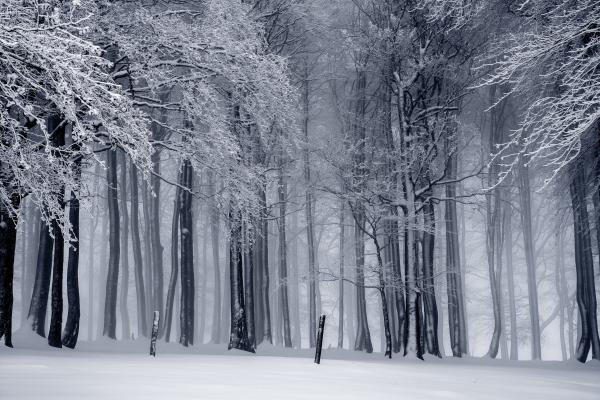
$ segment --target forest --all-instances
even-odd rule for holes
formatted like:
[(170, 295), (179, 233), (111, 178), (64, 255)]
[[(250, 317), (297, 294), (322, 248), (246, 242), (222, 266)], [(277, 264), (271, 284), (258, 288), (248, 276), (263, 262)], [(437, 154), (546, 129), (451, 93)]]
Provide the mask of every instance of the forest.
[(146, 357), (153, 325), (157, 324), (157, 361), (169, 341), (182, 348), (218, 348), (294, 356), (316, 347), (319, 317), (326, 315), (322, 355), (375, 353), (377, 359), (420, 359), (435, 366), (438, 358), (587, 361), (600, 359), (597, 305), (600, 256), (600, 2), (585, 0), (0, 0), (0, 337), (15, 355), (35, 341), (50, 347), (77, 349), (94, 344), (110, 350), (142, 342)]

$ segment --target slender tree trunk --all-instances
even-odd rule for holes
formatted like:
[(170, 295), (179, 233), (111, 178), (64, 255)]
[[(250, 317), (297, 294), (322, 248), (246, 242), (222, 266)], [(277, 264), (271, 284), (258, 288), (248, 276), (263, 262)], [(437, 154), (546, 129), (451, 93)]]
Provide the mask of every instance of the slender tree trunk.
[(559, 309), (559, 334), (562, 360), (566, 361), (568, 357), (567, 354), (567, 347), (565, 337), (565, 309), (566, 305), (565, 299), (568, 295), (565, 290), (565, 284), (562, 280), (563, 275), (565, 266), (564, 265), (564, 251), (563, 247), (564, 245), (563, 234), (561, 231), (561, 225), (557, 224), (555, 235), (556, 258), (555, 263), (555, 285), (558, 297)]
[(291, 218), (291, 227), (292, 239), (290, 244), (291, 260), (291, 279), (289, 287), (292, 287), (291, 294), (291, 304), (293, 324), (293, 332), (292, 341), (298, 349), (302, 347), (302, 341), (300, 315), (301, 312), (300, 307), (300, 291), (299, 276), (300, 274), (298, 262), (298, 245), (297, 236), (299, 231), (298, 228), (298, 213), (292, 213)]
[(148, 323), (152, 319), (155, 311), (161, 311), (159, 310), (154, 310), (155, 306), (153, 288), (154, 288), (153, 265), (154, 265), (152, 248), (151, 231), (152, 230), (150, 218), (151, 200), (150, 198), (151, 194), (147, 182), (143, 180), (142, 187), (142, 206), (144, 226), (144, 253), (143, 253), (145, 281), (145, 293), (147, 308), (146, 315)]
[[(310, 159), (309, 150), (306, 146), (303, 152), (304, 170), (304, 175), (306, 187), (305, 196), (305, 205), (308, 255), (309, 301), (309, 344), (310, 348), (314, 348), (316, 344), (317, 318), (317, 287), (316, 257), (315, 244), (313, 211), (314, 199), (311, 178)], [(308, 66), (305, 65), (305, 78), (302, 85), (302, 124), (303, 136), (307, 145), (309, 141), (309, 93)]]
[(254, 244), (249, 237), (248, 227), (245, 227), (244, 232), (244, 270), (245, 292), (245, 298), (247, 314), (248, 337), (251, 347), (256, 349), (256, 328), (254, 306), (254, 258)]
[(381, 247), (379, 244), (377, 237), (377, 233), (374, 228), (372, 237), (376, 250), (378, 265), (379, 293), (380, 293), (382, 309), (382, 316), (385, 341), (385, 351), (384, 356), (392, 359), (392, 341), (389, 318), (388, 303), (386, 293), (386, 285), (384, 275), (384, 265), (381, 252)]
[(438, 338), (438, 313), (435, 292), (434, 272), (433, 268), (435, 243), (435, 220), (434, 207), (432, 203), (428, 201), (423, 204), (423, 213), (425, 225), (425, 230), (423, 233), (423, 281), (423, 295), (425, 319), (425, 339), (428, 353), (441, 357), (439, 349)]
[(50, 289), (50, 285), (54, 242), (50, 232), (50, 226), (43, 219), (40, 223), (40, 236), (35, 279), (28, 316), (33, 331), (45, 338), (45, 327), (48, 297)]
[[(195, 218), (197, 223), (201, 223), (202, 221), (202, 217), (206, 217), (203, 225), (202, 244), (202, 262), (198, 267), (196, 273), (196, 287), (200, 287), (200, 293), (196, 294), (197, 302), (197, 308), (200, 310), (198, 320), (199, 320), (196, 324), (197, 328), (196, 332), (197, 338), (197, 343), (204, 344), (206, 321), (206, 298), (206, 289), (208, 276), (207, 275), (208, 269), (207, 267), (208, 263), (207, 248), (210, 223), (210, 209), (207, 207), (200, 207), (201, 202), (197, 202), (197, 208), (198, 212)], [(196, 254), (200, 255), (200, 239), (199, 235), (194, 235)], [(198, 186), (202, 186), (202, 182), (198, 174), (197, 176), (198, 182)], [(199, 233), (200, 227), (196, 224), (196, 228)], [(201, 213), (201, 208), (205, 212)]]
[(143, 266), (139, 228), (139, 205), (137, 167), (131, 162), (130, 169), (131, 207), (132, 246), (133, 254), (136, 295), (138, 336), (148, 337), (148, 325), (147, 318), (148, 312), (146, 302), (146, 297), (144, 281)]
[[(9, 211), (5, 205), (0, 202), (0, 339), (4, 338), (5, 345), (12, 348), (12, 322), (14, 262), (17, 234), (17, 227), (16, 220), (12, 218)], [(3, 183), (6, 176), (3, 163), (0, 160), (0, 172)], [(17, 210), (19, 206), (19, 199), (15, 195), (12, 206)]]
[(260, 343), (265, 340), (272, 344), (271, 313), (269, 299), (270, 288), (269, 267), (269, 244), (268, 216), (266, 194), (266, 189), (261, 186), (259, 193), (262, 209), (262, 219), (260, 223), (260, 239), (261, 249), (256, 249), (261, 253), (260, 258), (261, 262), (260, 267), (260, 285), (259, 299), (261, 312), (262, 328), (261, 327), (262, 336), (258, 343)]
[(121, 164), (119, 188), (121, 192), (120, 197), (121, 225), (122, 230), (120, 234), (121, 262), (121, 273), (120, 302), (120, 308), (122, 327), (121, 326), (122, 335), (122, 339), (131, 339), (130, 326), (130, 322), (128, 306), (129, 280), (129, 215), (127, 207), (127, 162), (125, 152), (121, 152)]
[[(78, 275), (79, 265), (80, 236), (79, 231), (79, 200), (72, 190), (69, 208), (69, 216), (72, 232), (76, 240), (72, 241), (69, 247), (67, 271), (67, 287), (68, 309), (67, 319), (62, 339), (62, 344), (66, 347), (71, 348), (75, 348), (78, 339), (80, 320), (80, 303)], [(78, 172), (80, 167), (77, 165)]]
[[(461, 276), (462, 275), (458, 233), (458, 223), (456, 203), (456, 183), (450, 183), (445, 186), (446, 196), (449, 200), (445, 202), (446, 246), (446, 251), (448, 311), (448, 318), (450, 338), (452, 352), (454, 357), (461, 357), (466, 353), (466, 349), (462, 347), (466, 339), (464, 300), (463, 288)], [(457, 171), (457, 159), (447, 142), (446, 146), (449, 157), (449, 170), (448, 174), (450, 179), (456, 179)]]
[[(95, 248), (94, 244), (95, 240), (95, 233), (98, 221), (98, 217), (97, 213), (94, 213), (92, 222), (89, 227), (89, 237), (88, 260), (88, 336), (88, 341), (92, 341), (94, 337), (94, 286), (95, 281), (94, 276), (95, 269), (94, 268), (94, 262), (95, 258), (94, 256)], [(96, 178), (96, 188), (98, 187)]]
[(109, 246), (110, 250), (106, 286), (103, 335), (107, 336), (112, 339), (116, 339), (116, 313), (118, 286), (120, 250), (119, 207), (118, 201), (117, 160), (116, 148), (107, 152), (108, 211), (109, 211)]
[(284, 175), (282, 155), (281, 154), (280, 159), (278, 183), (279, 221), (278, 220), (279, 239), (279, 274), (278, 297), (279, 309), (283, 324), (283, 338), (285, 347), (292, 348), (290, 323), (288, 293), (287, 255), (286, 224), (287, 183)]
[(339, 284), (338, 307), (338, 348), (343, 350), (344, 334), (344, 276), (345, 254), (345, 201), (343, 198), (340, 202), (340, 212), (339, 227), (340, 231), (339, 242)]
[(519, 187), (521, 215), (527, 270), (527, 274), (530, 320), (532, 336), (532, 359), (541, 359), (541, 335), (539, 319), (539, 314), (536, 273), (536, 267), (534, 249), (533, 231), (531, 217), (530, 183), (529, 182), (529, 170), (524, 160), (520, 160), (519, 167)]
[[(54, 245), (52, 273), (51, 296), (51, 317), (48, 338), (48, 344), (53, 347), (62, 347), (62, 343), (61, 339), (62, 333), (63, 295), (62, 296), (63, 277), (64, 251), (64, 240), (62, 230), (55, 219), (51, 224), (54, 237)], [(61, 200), (61, 206), (64, 210), (64, 204)], [(64, 197), (64, 190), (61, 190), (61, 193)]]
[(27, 236), (27, 245), (25, 246), (27, 250), (23, 272), (24, 270), (24, 282), (22, 302), (22, 324), (23, 328), (27, 324), (28, 312), (28, 304), (31, 298), (34, 283), (36, 262), (39, 244), (40, 230), (40, 223), (41, 215), (39, 210), (31, 198), (28, 202), (26, 226)]
[[(173, 317), (173, 308), (179, 272), (179, 225), (182, 191), (180, 186), (177, 186), (175, 195), (171, 231), (171, 273), (168, 286), (166, 303), (164, 316), (165, 316), (162, 326), (162, 330), (165, 337), (165, 341), (169, 343)], [(183, 178), (183, 172), (181, 169), (178, 174), (178, 184), (181, 185)]]
[(209, 195), (209, 206), (211, 233), (211, 245), (213, 261), (214, 281), (214, 300), (211, 336), (211, 342), (216, 344), (220, 342), (222, 334), (221, 333), (221, 274), (219, 266), (219, 217), (215, 199), (216, 191), (216, 185), (213, 172), (208, 167), (207, 172)]
[(505, 227), (505, 243), (507, 275), (508, 294), (510, 329), (510, 360), (518, 360), (518, 344), (517, 321), (516, 304), (515, 291), (514, 274), (512, 252), (513, 241), (512, 234), (512, 208), (510, 196), (511, 194), (508, 189), (506, 193), (508, 197), (505, 203), (505, 216), (506, 220)]
[(185, 160), (183, 164), (183, 176), (182, 183), (186, 190), (182, 190), (180, 208), (181, 255), (181, 298), (180, 321), (181, 330), (179, 342), (184, 346), (193, 345), (194, 333), (195, 297), (193, 237), (193, 216), (192, 209), (193, 205), (192, 201), (193, 179), (194, 172), (190, 160)]

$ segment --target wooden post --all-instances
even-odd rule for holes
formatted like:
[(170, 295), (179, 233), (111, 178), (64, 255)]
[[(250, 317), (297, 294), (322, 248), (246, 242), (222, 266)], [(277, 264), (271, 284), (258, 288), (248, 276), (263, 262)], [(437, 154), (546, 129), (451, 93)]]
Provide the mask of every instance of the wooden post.
[(325, 321), (326, 316), (325, 315), (321, 315), (319, 321), (319, 325), (317, 335), (316, 351), (315, 356), (314, 362), (318, 364), (320, 364), (322, 346)]
[(159, 320), (159, 311), (154, 311), (154, 315), (152, 331), (151, 335), (150, 354), (150, 355), (155, 357), (156, 353), (156, 341), (158, 336)]

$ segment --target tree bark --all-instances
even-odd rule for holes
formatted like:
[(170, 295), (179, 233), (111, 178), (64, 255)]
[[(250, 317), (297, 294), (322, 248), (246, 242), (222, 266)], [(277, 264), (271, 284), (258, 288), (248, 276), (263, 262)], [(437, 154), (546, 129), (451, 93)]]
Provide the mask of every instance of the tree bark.
[[(446, 246), (447, 289), (448, 303), (448, 318), (451, 348), (454, 357), (461, 357), (466, 354), (466, 350), (463, 346), (466, 339), (466, 335), (464, 301), (464, 294), (461, 277), (462, 273), (458, 233), (458, 225), (456, 201), (456, 183), (451, 183), (446, 185), (445, 189), (448, 200), (445, 204)], [(447, 143), (446, 147), (449, 154), (448, 167), (448, 175), (449, 179), (456, 179), (457, 173), (457, 160), (456, 156)]]
[(345, 200), (341, 198), (340, 205), (340, 212), (339, 227), (340, 231), (339, 240), (339, 272), (338, 316), (338, 349), (343, 349), (344, 337), (344, 276), (345, 254)]
[[(76, 240), (72, 241), (69, 248), (67, 270), (67, 288), (68, 310), (67, 319), (62, 339), (62, 344), (69, 348), (75, 348), (78, 338), (80, 319), (80, 303), (78, 275), (79, 265), (80, 242), (79, 227), (79, 200), (72, 190), (69, 208), (69, 218), (73, 234)], [(80, 167), (77, 165), (78, 171)]]
[(248, 339), (246, 314), (244, 298), (243, 272), (242, 259), (242, 228), (240, 218), (234, 218), (230, 212), (231, 236), (229, 248), (230, 256), (230, 294), (231, 316), (230, 337), (228, 349), (234, 348), (254, 353), (254, 350)]
[(121, 151), (121, 164), (119, 188), (121, 192), (120, 197), (121, 225), (122, 230), (120, 234), (121, 264), (121, 269), (120, 306), (121, 319), (122, 325), (121, 329), (122, 333), (122, 339), (130, 339), (131, 335), (130, 330), (130, 322), (128, 306), (129, 280), (129, 227), (129, 218), (127, 206), (127, 165), (126, 154)]
[(428, 352), (434, 356), (441, 357), (439, 349), (438, 336), (438, 313), (435, 292), (434, 272), (433, 267), (434, 260), (435, 238), (434, 234), (435, 226), (435, 220), (434, 207), (431, 202), (427, 201), (423, 204), (423, 214), (425, 226), (425, 230), (423, 233), (423, 277), (422, 281), (423, 287), (424, 314), (425, 339)]
[(282, 318), (283, 326), (283, 338), (285, 347), (292, 348), (289, 311), (288, 290), (287, 259), (286, 221), (287, 183), (284, 176), (282, 155), (280, 157), (278, 185), (279, 219), (278, 223), (279, 253), (279, 276), (278, 295), (279, 311)]
[(117, 156), (116, 149), (112, 149), (107, 152), (107, 177), (108, 191), (107, 196), (108, 200), (109, 222), (109, 258), (105, 298), (103, 335), (107, 336), (112, 339), (116, 339), (116, 314), (119, 272), (120, 246), (119, 211), (118, 196), (117, 165)]
[(144, 281), (143, 265), (141, 247), (139, 228), (139, 208), (138, 183), (137, 168), (132, 162), (130, 166), (131, 210), (131, 221), (132, 245), (134, 265), (134, 269), (136, 293), (138, 336), (148, 337), (148, 324), (147, 320), (148, 312), (146, 302), (146, 297)]
[[(0, 203), (0, 339), (4, 338), (5, 345), (12, 348), (12, 326), (13, 292), (14, 260), (17, 235), (17, 227), (16, 220), (12, 218), (8, 209), (4, 204)], [(11, 206), (18, 209), (20, 200), (16, 195)], [(4, 169), (0, 160), (0, 173)]]
[(540, 329), (537, 287), (533, 232), (531, 217), (530, 185), (529, 180), (529, 169), (522, 158), (519, 162), (519, 187), (521, 215), (527, 270), (527, 276), (529, 300), (529, 309), (532, 338), (532, 359), (541, 359), (541, 333)]
[(179, 185), (176, 189), (173, 212), (171, 230), (171, 273), (168, 286), (166, 303), (164, 316), (164, 321), (162, 325), (162, 334), (158, 336), (164, 335), (166, 343), (170, 341), (170, 337), (173, 317), (173, 307), (177, 282), (179, 278), (179, 228), (180, 212), (182, 205), (182, 192), (181, 187), (183, 179), (183, 171), (180, 166), (177, 180)]
[(50, 227), (46, 221), (40, 220), (40, 234), (38, 255), (37, 259), (35, 279), (28, 316), (32, 329), (40, 336), (45, 337), (45, 327), (48, 297), (49, 296), (51, 275), (53, 247), (54, 247), (53, 239), (50, 233)]
[(182, 184), (187, 190), (182, 190), (180, 208), (181, 258), (181, 296), (180, 323), (181, 329), (179, 343), (186, 347), (193, 344), (194, 334), (195, 296), (194, 267), (193, 234), (192, 192), (193, 188), (193, 177), (194, 173), (190, 160), (184, 160), (183, 167), (183, 175)]
[(575, 255), (577, 282), (576, 294), (581, 324), (581, 333), (576, 351), (576, 357), (581, 363), (586, 361), (591, 346), (593, 359), (600, 359), (600, 341), (598, 337), (595, 285), (593, 273), (593, 258), (591, 250), (591, 241), (589, 225), (589, 218), (587, 208), (587, 195), (584, 166), (580, 159), (575, 166), (570, 187), (574, 224), (575, 248)]
[(507, 197), (505, 204), (505, 216), (506, 220), (505, 227), (505, 240), (506, 244), (505, 248), (506, 254), (507, 279), (508, 289), (509, 316), (510, 322), (510, 360), (518, 360), (518, 344), (517, 321), (516, 301), (515, 292), (514, 274), (512, 252), (513, 239), (512, 236), (512, 208), (509, 189), (507, 191), (508, 199)]
[(213, 313), (211, 335), (211, 342), (216, 344), (220, 343), (221, 337), (221, 296), (221, 274), (219, 264), (219, 218), (218, 211), (215, 199), (216, 191), (214, 175), (209, 167), (207, 172), (209, 195), (209, 206), (211, 233), (211, 245), (213, 261), (214, 283)]

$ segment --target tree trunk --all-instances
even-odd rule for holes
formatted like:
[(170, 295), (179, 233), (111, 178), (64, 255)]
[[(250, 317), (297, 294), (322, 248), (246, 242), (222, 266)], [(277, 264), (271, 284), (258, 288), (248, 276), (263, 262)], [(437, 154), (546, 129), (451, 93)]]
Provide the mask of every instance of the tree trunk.
[[(458, 232), (458, 224), (456, 202), (456, 183), (450, 183), (445, 186), (447, 200), (445, 204), (446, 244), (446, 254), (448, 310), (448, 318), (450, 338), (452, 352), (454, 357), (461, 357), (466, 353), (466, 349), (462, 347), (466, 339), (466, 335), (464, 301), (464, 295), (461, 274), (462, 276)], [(448, 179), (456, 179), (457, 171), (457, 161), (456, 154), (449, 154), (449, 166)], [(451, 152), (447, 145), (447, 153)]]
[(596, 300), (595, 285), (593, 273), (593, 259), (592, 255), (588, 213), (586, 204), (587, 198), (584, 166), (580, 159), (575, 166), (570, 187), (574, 224), (575, 248), (575, 255), (577, 282), (576, 296), (581, 324), (581, 333), (575, 356), (581, 363), (586, 361), (591, 346), (593, 359), (600, 359), (600, 341), (598, 337), (598, 331), (596, 311)]
[[(180, 185), (176, 189), (173, 212), (171, 230), (171, 273), (168, 286), (166, 303), (164, 316), (164, 321), (161, 326), (162, 334), (158, 336), (164, 335), (166, 343), (170, 341), (170, 337), (173, 317), (173, 307), (175, 296), (175, 292), (178, 279), (179, 269), (179, 226), (180, 212), (182, 200), (182, 191)], [(178, 184), (181, 185), (183, 178), (183, 170), (180, 170), (178, 174)]]
[(256, 325), (254, 307), (254, 248), (254, 244), (249, 236), (248, 228), (244, 227), (244, 257), (243, 261), (244, 267), (245, 297), (245, 301), (247, 313), (248, 339), (252, 348), (256, 348)]
[(122, 275), (120, 291), (120, 309), (122, 325), (121, 329), (122, 333), (122, 339), (131, 339), (130, 326), (130, 321), (128, 307), (129, 277), (129, 261), (128, 257), (129, 243), (129, 218), (127, 206), (127, 165), (126, 154), (121, 151), (121, 167), (119, 187), (120, 191), (120, 199), (121, 223), (122, 231), (120, 235), (121, 261), (121, 273)]
[[(62, 347), (62, 340), (61, 342), (62, 330), (63, 298), (62, 294), (63, 278), (64, 250), (64, 240), (62, 230), (55, 219), (51, 224), (54, 237), (54, 245), (52, 273), (51, 298), (51, 317), (48, 338), (48, 344), (53, 347)], [(61, 191), (63, 196), (65, 191)], [(64, 203), (60, 206), (64, 208)]]
[(154, 311), (161, 311), (154, 309), (155, 305), (153, 288), (154, 288), (153, 266), (154, 264), (152, 247), (151, 230), (152, 230), (150, 217), (151, 201), (151, 191), (146, 181), (142, 181), (142, 207), (144, 226), (144, 253), (143, 253), (145, 281), (145, 293), (147, 308), (146, 315), (148, 323), (151, 321), (154, 315)]
[[(316, 283), (317, 285), (314, 227), (313, 212), (314, 198), (311, 179), (311, 175), (309, 149), (305, 147), (303, 154), (305, 185), (306, 183), (305, 201), (306, 225), (308, 254), (309, 304), (309, 344), (310, 348), (314, 348), (316, 344), (317, 318), (317, 306), (316, 302), (317, 294)], [(305, 78), (302, 85), (302, 125), (303, 135), (307, 145), (309, 141), (309, 94), (308, 67), (305, 65)]]
[(242, 259), (242, 228), (240, 218), (234, 219), (230, 212), (231, 236), (229, 248), (230, 256), (230, 294), (231, 316), (230, 337), (228, 349), (233, 348), (250, 352), (255, 352), (248, 339), (246, 314), (244, 298), (243, 272)]
[[(263, 321), (259, 329), (257, 329), (257, 345), (265, 340), (272, 344), (271, 313), (269, 299), (270, 288), (269, 267), (268, 215), (266, 193), (266, 187), (259, 187), (259, 195), (262, 209), (261, 214), (261, 219), (259, 227), (259, 235), (258, 242), (261, 246), (256, 248), (259, 253), (255, 267), (258, 267), (257, 275), (259, 284), (257, 287), (260, 288), (258, 292), (258, 306), (257, 321)], [(258, 335), (259, 332), (263, 334)]]
[(435, 220), (434, 207), (431, 202), (427, 201), (423, 204), (423, 212), (425, 227), (423, 234), (423, 277), (422, 281), (423, 287), (424, 314), (425, 339), (428, 353), (441, 357), (439, 349), (438, 338), (438, 313), (435, 292), (434, 272), (433, 268), (435, 243)]
[(221, 333), (221, 274), (219, 264), (219, 218), (218, 211), (215, 199), (216, 191), (216, 184), (212, 170), (208, 167), (207, 172), (209, 195), (209, 208), (211, 232), (211, 245), (213, 261), (214, 283), (213, 313), (211, 335), (211, 342), (216, 344), (220, 343), (222, 334)]
[(106, 286), (104, 316), (104, 322), (103, 335), (107, 336), (112, 339), (116, 339), (116, 314), (119, 272), (120, 246), (119, 207), (118, 201), (117, 160), (117, 156), (116, 149), (112, 149), (107, 152), (107, 173), (108, 193), (107, 193), (109, 217), (109, 259)]
[(339, 240), (339, 279), (338, 312), (338, 349), (343, 349), (344, 335), (344, 275), (345, 253), (345, 200), (341, 198), (340, 205), (340, 212), (339, 227), (340, 231)]
[(520, 160), (519, 165), (519, 187), (521, 215), (527, 270), (527, 276), (529, 300), (529, 308), (532, 337), (532, 359), (541, 359), (541, 337), (539, 319), (539, 313), (537, 289), (536, 270), (534, 247), (533, 231), (531, 217), (530, 182), (529, 184), (529, 170), (524, 160)]
[(140, 237), (139, 228), (139, 215), (138, 183), (137, 168), (132, 162), (130, 168), (131, 207), (131, 217), (132, 247), (133, 253), (135, 281), (137, 305), (137, 316), (138, 336), (148, 337), (148, 324), (147, 320), (148, 312), (146, 302), (146, 297), (144, 281), (143, 266)]
[(505, 216), (506, 220), (505, 227), (505, 243), (507, 275), (510, 330), (510, 360), (518, 360), (518, 344), (517, 321), (514, 275), (512, 252), (513, 241), (512, 236), (512, 208), (509, 189), (506, 193), (509, 197), (506, 199), (505, 206)]
[[(78, 277), (80, 244), (79, 225), (79, 200), (72, 190), (69, 208), (69, 218), (73, 234), (76, 240), (72, 241), (69, 247), (67, 271), (67, 288), (68, 310), (67, 319), (62, 339), (62, 344), (69, 348), (75, 348), (78, 338), (80, 319), (80, 302)], [(79, 172), (79, 166), (77, 166)]]
[[(14, 262), (17, 234), (17, 229), (16, 220), (12, 218), (7, 207), (0, 202), (0, 339), (4, 338), (5, 345), (12, 348), (12, 321), (13, 299), (13, 286)], [(12, 206), (18, 210), (20, 200), (15, 196)], [(4, 168), (0, 160), (0, 173)]]
[(180, 208), (181, 256), (181, 299), (180, 322), (181, 330), (179, 342), (186, 347), (193, 344), (194, 332), (195, 298), (193, 234), (192, 192), (193, 188), (193, 179), (194, 173), (190, 160), (185, 160), (183, 164), (183, 175), (182, 184), (187, 190), (182, 190)]
[(50, 286), (54, 241), (50, 233), (50, 227), (46, 221), (40, 220), (40, 236), (35, 279), (28, 316), (31, 322), (31, 326), (34, 332), (45, 338), (45, 326), (48, 298)]
[(278, 188), (279, 216), (278, 226), (279, 240), (279, 277), (278, 294), (279, 312), (281, 316), (283, 324), (283, 338), (285, 347), (292, 348), (289, 311), (288, 290), (287, 259), (286, 221), (287, 183), (284, 175), (282, 155), (280, 157)]

